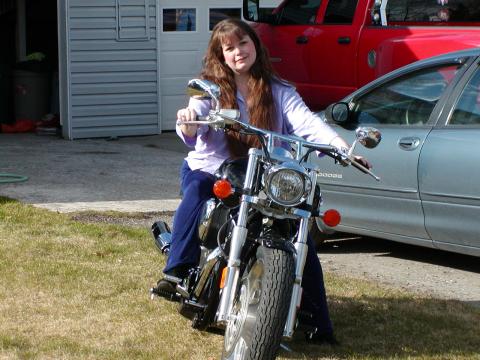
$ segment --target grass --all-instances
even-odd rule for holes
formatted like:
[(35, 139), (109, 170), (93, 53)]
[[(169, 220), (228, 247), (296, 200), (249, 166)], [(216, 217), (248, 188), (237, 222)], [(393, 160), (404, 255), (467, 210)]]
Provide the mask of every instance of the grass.
[[(150, 301), (147, 289), (160, 277), (163, 260), (158, 254), (146, 228), (99, 223), (84, 223), (73, 220), (71, 216), (34, 208), (0, 196), (0, 359), (215, 359), (219, 357), (222, 340), (221, 336), (193, 330), (189, 322), (176, 312), (176, 304), (161, 300)], [(341, 346), (337, 347), (306, 345), (300, 333), (289, 345), (294, 352), (282, 352), (279, 359), (480, 359), (480, 310), (458, 302), (421, 297), (361, 280), (325, 275), (332, 317)]]

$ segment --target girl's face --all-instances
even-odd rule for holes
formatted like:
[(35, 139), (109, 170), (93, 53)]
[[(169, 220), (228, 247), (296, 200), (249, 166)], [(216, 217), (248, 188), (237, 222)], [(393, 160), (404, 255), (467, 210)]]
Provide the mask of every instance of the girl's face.
[(248, 35), (245, 35), (240, 39), (235, 36), (228, 37), (222, 44), (222, 50), (225, 62), (230, 69), (237, 75), (245, 74), (249, 72), (250, 69), (255, 62), (256, 58), (256, 51), (254, 43)]

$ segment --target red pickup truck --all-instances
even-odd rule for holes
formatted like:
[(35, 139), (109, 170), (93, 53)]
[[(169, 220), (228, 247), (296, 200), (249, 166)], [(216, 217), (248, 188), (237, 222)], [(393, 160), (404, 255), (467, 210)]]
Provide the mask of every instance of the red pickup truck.
[(286, 0), (282, 1), (268, 0), (243, 0), (244, 18), (251, 23), (269, 50), (275, 68), (282, 77), (294, 83), (307, 104), (314, 110), (319, 110), (340, 99), (370, 81), (392, 70), (420, 59), (456, 50), (480, 46), (480, 7), (477, 0)]

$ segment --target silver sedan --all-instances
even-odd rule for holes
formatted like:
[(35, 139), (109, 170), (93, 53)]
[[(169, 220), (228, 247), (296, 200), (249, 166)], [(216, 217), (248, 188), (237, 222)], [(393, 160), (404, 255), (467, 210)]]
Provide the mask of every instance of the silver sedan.
[[(382, 142), (372, 151), (359, 146), (355, 152), (366, 157), (373, 165), (373, 171), (381, 178), (379, 182), (350, 168), (343, 168), (324, 158), (318, 160), (323, 167), (319, 180), (324, 200), (323, 209), (336, 208), (342, 215), (342, 222), (335, 230), (352, 234), (365, 235), (477, 256), (480, 255), (480, 50), (479, 48), (444, 55), (416, 62), (386, 75), (363, 87), (338, 103), (331, 105), (319, 115), (334, 126), (341, 136), (352, 142), (355, 138), (354, 129), (358, 126), (373, 126), (382, 132)], [(318, 225), (328, 233), (332, 230), (317, 220)], [(343, 120), (341, 127), (333, 120)]]

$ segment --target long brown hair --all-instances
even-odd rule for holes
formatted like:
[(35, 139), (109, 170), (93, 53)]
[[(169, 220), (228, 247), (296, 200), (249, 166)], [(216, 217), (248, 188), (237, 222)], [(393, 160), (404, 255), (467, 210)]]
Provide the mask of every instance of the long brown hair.
[[(246, 34), (252, 39), (256, 50), (256, 59), (249, 71), (250, 76), (247, 84), (248, 90), (248, 96), (246, 100), (250, 124), (263, 129), (273, 130), (275, 115), (275, 108), (272, 94), (271, 81), (276, 75), (269, 58), (268, 53), (255, 32), (247, 23), (236, 19), (227, 19), (220, 22), (214, 27), (204, 59), (204, 65), (200, 76), (219, 85), (221, 89), (220, 104), (222, 108), (238, 109), (236, 94), (237, 90), (233, 72), (225, 63), (222, 48), (222, 44), (229, 38), (234, 36), (241, 40)], [(228, 134), (230, 152), (233, 157), (245, 155), (249, 147), (259, 147), (259, 142), (257, 138), (252, 136), (241, 136), (235, 131)]]

